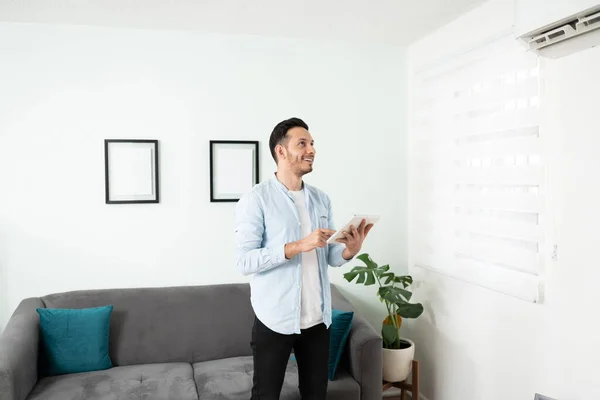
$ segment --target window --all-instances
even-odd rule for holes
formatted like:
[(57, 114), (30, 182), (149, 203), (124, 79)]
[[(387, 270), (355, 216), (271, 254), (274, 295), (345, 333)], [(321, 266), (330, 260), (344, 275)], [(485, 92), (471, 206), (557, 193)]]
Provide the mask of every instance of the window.
[(544, 233), (544, 161), (538, 120), (539, 100), (539, 72), (537, 55), (528, 52), (510, 37), (504, 37), (468, 53), (447, 59), (415, 74), (413, 97), (413, 122), (410, 134), (410, 235), (411, 265), (428, 268), (497, 291), (535, 302), (539, 299)]

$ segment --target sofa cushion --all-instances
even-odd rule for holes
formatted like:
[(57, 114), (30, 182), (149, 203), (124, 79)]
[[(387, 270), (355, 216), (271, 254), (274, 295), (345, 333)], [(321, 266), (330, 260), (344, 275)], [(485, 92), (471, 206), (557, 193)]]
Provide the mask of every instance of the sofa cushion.
[(42, 347), (44, 356), (42, 364), (45, 364), (44, 372), (48, 375), (54, 375), (103, 370), (113, 367), (109, 355), (109, 339), (110, 319), (113, 308), (112, 304), (108, 306), (78, 309), (55, 309), (37, 308), (36, 310), (39, 315)]
[[(248, 400), (251, 396), (253, 373), (253, 361), (251, 356), (247, 357), (239, 357), (194, 363), (194, 375), (200, 400)], [(358, 400), (360, 396), (360, 388), (357, 382), (340, 366), (335, 381), (328, 382), (328, 400)], [(289, 361), (280, 398), (282, 400), (301, 400), (300, 393), (298, 387), (298, 371), (296, 361)]]
[(335, 309), (332, 309), (332, 324), (330, 330), (330, 349), (328, 373), (329, 373), (329, 380), (333, 381), (341, 359), (351, 327), (354, 313), (353, 311), (343, 311)]
[(70, 400), (75, 399), (98, 400), (121, 400), (134, 399), (155, 400), (186, 400), (198, 399), (191, 364), (185, 363), (171, 363), (167, 364), (152, 364), (112, 368), (107, 370), (55, 376), (41, 379), (27, 398), (29, 400)]

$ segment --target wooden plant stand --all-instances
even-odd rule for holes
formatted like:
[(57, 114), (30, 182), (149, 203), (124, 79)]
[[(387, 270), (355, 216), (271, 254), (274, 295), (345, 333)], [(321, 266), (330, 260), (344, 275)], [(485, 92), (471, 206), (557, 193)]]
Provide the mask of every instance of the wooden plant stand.
[(400, 397), (389, 398), (391, 399), (406, 400), (406, 396), (407, 392), (411, 392), (412, 400), (420, 400), (419, 370), (419, 364), (418, 360), (412, 360), (412, 378), (410, 383), (407, 382), (407, 380), (400, 382), (391, 382), (383, 381), (382, 389), (384, 392), (389, 389), (393, 387), (401, 389)]

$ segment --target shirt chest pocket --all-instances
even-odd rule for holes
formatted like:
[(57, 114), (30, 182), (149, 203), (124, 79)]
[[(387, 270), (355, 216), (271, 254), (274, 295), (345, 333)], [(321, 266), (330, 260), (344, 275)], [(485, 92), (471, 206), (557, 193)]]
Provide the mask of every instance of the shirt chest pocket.
[(324, 207), (320, 205), (318, 205), (315, 209), (317, 220), (317, 224), (319, 228), (328, 228), (328, 223), (329, 217), (328, 210)]

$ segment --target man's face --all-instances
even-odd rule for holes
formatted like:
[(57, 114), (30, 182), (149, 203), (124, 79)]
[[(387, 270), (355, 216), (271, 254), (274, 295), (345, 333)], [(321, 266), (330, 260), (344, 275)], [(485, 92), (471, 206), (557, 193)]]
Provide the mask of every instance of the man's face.
[(280, 166), (290, 170), (290, 171), (299, 176), (312, 172), (315, 153), (314, 142), (309, 132), (305, 129), (301, 127), (295, 127), (287, 131), (287, 143), (282, 143), (281, 155), (279, 153), (279, 162)]

